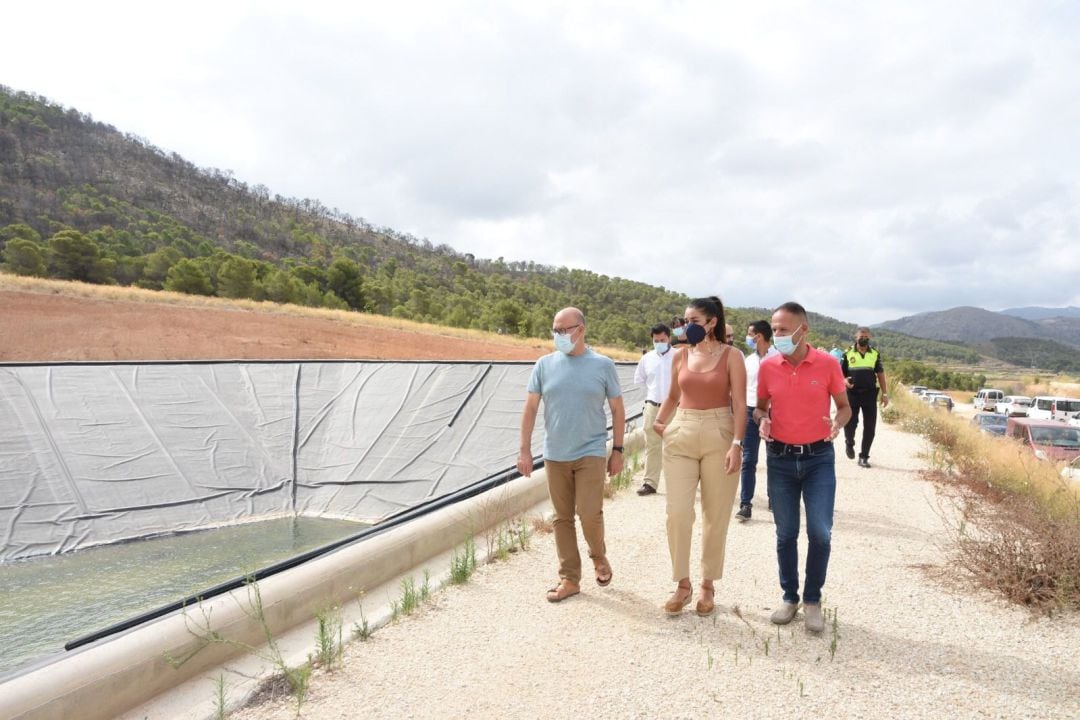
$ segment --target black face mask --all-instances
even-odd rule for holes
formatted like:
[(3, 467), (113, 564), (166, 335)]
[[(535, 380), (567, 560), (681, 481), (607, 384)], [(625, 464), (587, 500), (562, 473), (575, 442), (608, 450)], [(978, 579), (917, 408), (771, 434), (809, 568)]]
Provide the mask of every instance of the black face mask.
[(860, 338), (858, 341), (858, 346), (861, 347), (868, 347), (870, 343), (869, 339), (867, 338)]
[(695, 345), (703, 341), (707, 335), (705, 328), (699, 325), (692, 323), (685, 326), (685, 336), (687, 340), (691, 345)]

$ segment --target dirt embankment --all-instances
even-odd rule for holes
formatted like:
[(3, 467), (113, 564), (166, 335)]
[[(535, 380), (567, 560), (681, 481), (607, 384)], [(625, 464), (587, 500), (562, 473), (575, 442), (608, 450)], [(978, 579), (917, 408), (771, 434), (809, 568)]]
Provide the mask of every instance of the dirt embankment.
[(491, 341), (478, 334), (476, 338), (372, 326), (326, 318), (262, 311), (167, 305), (144, 302), (90, 298), (38, 292), (0, 289), (0, 361), (165, 360), (232, 359), (395, 359), (438, 360), (533, 360), (550, 350), (548, 345), (538, 340), (530, 345)]

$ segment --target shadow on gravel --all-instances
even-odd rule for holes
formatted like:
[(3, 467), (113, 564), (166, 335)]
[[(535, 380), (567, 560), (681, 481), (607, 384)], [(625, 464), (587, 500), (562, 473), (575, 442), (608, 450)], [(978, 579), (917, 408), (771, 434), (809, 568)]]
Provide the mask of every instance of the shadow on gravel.
[[(1027, 661), (1003, 647), (999, 653), (976, 649), (968, 641), (961, 645), (952, 645), (934, 640), (912, 640), (884, 634), (873, 628), (842, 621), (843, 645), (860, 647), (856, 662), (862, 663), (870, 656), (876, 656), (886, 674), (947, 678), (954, 677), (966, 684), (985, 688), (988, 693), (1028, 698), (1050, 705), (1059, 705), (1068, 698), (1069, 688), (1080, 688), (1080, 672), (1049, 673), (1046, 666)], [(836, 665), (843, 665), (844, 657), (842, 650), (836, 657)]]

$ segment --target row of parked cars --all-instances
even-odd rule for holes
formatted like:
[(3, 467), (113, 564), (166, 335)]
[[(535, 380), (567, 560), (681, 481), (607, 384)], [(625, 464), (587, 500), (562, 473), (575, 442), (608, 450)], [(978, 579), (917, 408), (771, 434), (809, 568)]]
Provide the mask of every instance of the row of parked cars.
[(1023, 443), (1039, 459), (1067, 463), (1061, 474), (1070, 479), (1080, 479), (1080, 400), (1065, 397), (1043, 396), (1009, 396), (996, 389), (983, 389), (978, 392), (973, 400), (977, 412), (972, 421), (984, 432), (1008, 437)]
[(954, 400), (946, 393), (923, 386), (917, 386), (910, 387), (910, 392), (932, 406), (932, 407), (944, 409), (951, 412), (954, 406)]
[(1001, 390), (983, 388), (974, 396), (973, 403), (976, 411), (995, 412), (1010, 417), (1018, 416), (1044, 420), (1056, 420), (1080, 425), (1080, 399), (1057, 396), (1041, 396), (1031, 397), (1016, 395), (1006, 395)]

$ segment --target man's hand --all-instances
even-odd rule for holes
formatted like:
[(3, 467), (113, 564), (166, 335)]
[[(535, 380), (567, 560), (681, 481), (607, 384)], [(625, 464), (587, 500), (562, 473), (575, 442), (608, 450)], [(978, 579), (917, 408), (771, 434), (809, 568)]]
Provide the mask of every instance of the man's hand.
[(609, 456), (607, 462), (607, 473), (609, 477), (613, 477), (619, 474), (623, 470), (624, 461), (622, 452), (616, 451), (612, 451)]
[(829, 431), (826, 439), (831, 441), (837, 437), (844, 426), (838, 424), (829, 416), (823, 416), (823, 420), (829, 428)]
[(759, 435), (761, 440), (768, 442), (772, 440), (771, 431), (771, 419), (767, 416), (762, 416), (759, 421)]
[(889, 398), (888, 393), (882, 392), (881, 395), (881, 407), (884, 408), (888, 407), (889, 403)]
[(531, 477), (531, 473), (533, 468), (533, 460), (530, 449), (524, 449), (519, 452), (516, 464), (517, 469), (520, 474), (525, 477)]

